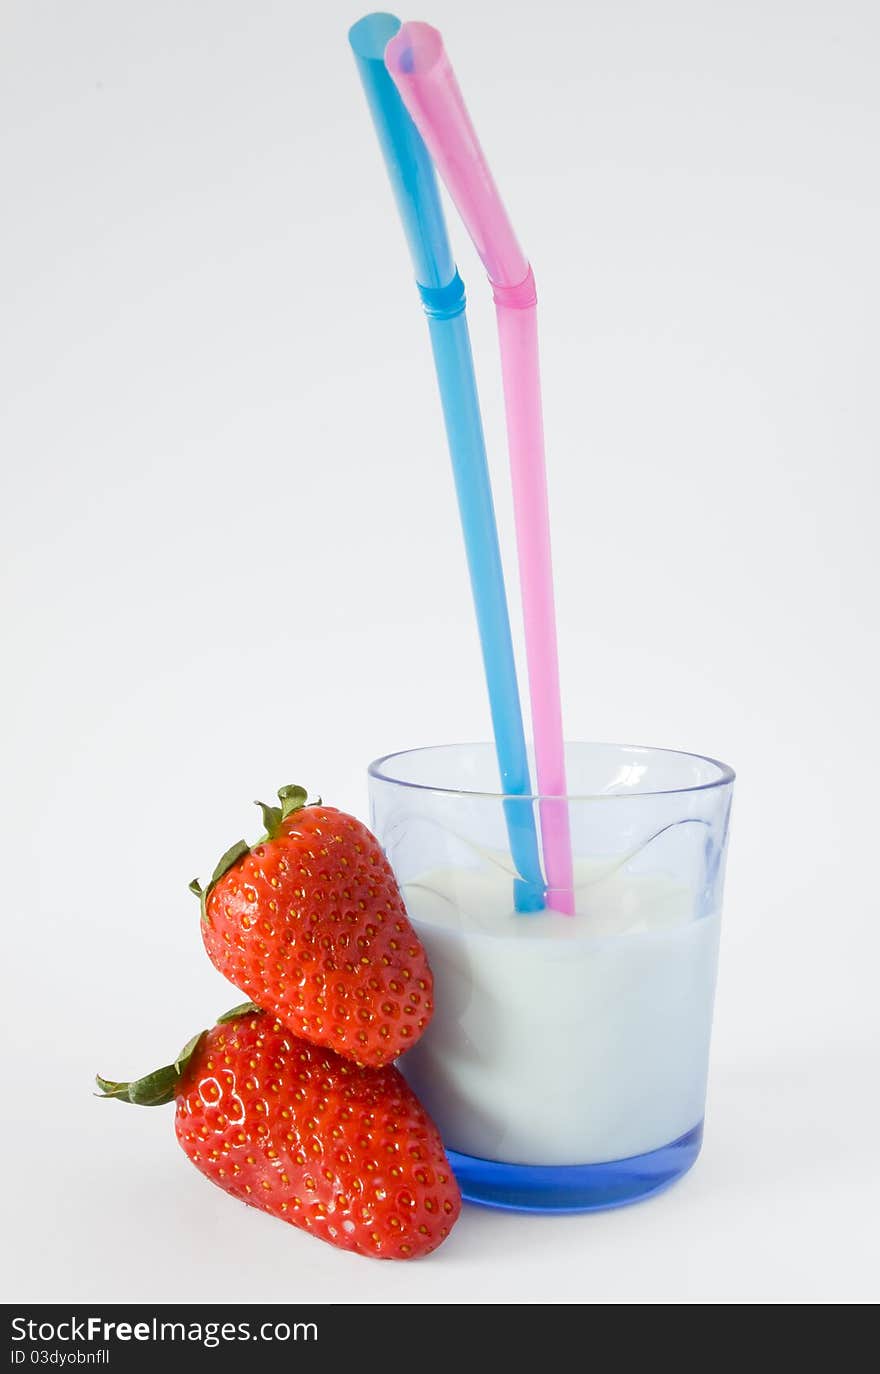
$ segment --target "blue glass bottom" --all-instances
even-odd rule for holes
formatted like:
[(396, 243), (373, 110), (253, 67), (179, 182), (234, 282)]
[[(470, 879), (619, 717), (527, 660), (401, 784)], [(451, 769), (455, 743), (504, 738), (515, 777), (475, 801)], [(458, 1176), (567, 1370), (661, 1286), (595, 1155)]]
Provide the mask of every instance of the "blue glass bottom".
[(446, 1150), (464, 1200), (486, 1206), (526, 1212), (573, 1213), (610, 1209), (645, 1199), (670, 1186), (691, 1168), (700, 1152), (703, 1130), (703, 1121), (671, 1143), (644, 1154), (614, 1161), (578, 1166), (530, 1166), (488, 1161)]

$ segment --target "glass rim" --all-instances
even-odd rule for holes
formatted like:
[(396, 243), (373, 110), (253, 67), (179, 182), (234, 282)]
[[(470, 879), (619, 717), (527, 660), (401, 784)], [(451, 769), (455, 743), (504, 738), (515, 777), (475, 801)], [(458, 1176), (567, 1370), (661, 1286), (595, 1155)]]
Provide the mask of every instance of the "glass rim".
[(664, 754), (708, 764), (718, 770), (718, 777), (705, 782), (682, 786), (647, 789), (643, 791), (553, 794), (531, 793), (517, 794), (460, 787), (447, 787), (428, 783), (408, 781), (388, 775), (382, 769), (394, 760), (416, 754), (444, 750), (454, 750), (496, 747), (489, 741), (455, 742), (397, 750), (372, 761), (367, 768), (368, 777), (395, 787), (436, 794), (498, 801), (559, 802), (614, 802), (652, 797), (702, 792), (730, 785), (735, 781), (736, 773), (732, 767), (711, 756), (671, 748), (600, 741), (565, 741), (565, 747), (603, 748), (643, 754)]

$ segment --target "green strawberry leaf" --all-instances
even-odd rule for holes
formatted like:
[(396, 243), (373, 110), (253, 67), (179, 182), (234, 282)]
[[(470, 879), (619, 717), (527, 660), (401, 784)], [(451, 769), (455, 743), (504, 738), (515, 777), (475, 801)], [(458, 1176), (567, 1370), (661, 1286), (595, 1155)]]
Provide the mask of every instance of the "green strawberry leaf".
[(196, 1052), (206, 1032), (202, 1031), (192, 1038), (183, 1048), (172, 1063), (132, 1082), (117, 1082), (96, 1076), (96, 1082), (102, 1098), (112, 1098), (143, 1106), (154, 1106), (163, 1105), (174, 1100), (181, 1080), (193, 1056)]
[(130, 1083), (126, 1082), (118, 1082), (107, 1080), (96, 1074), (96, 1084), (101, 1091), (100, 1094), (103, 1098), (117, 1098), (121, 1100), (130, 1101), (129, 1093)]
[(259, 1013), (262, 1009), (258, 1007), (255, 1003), (249, 1001), (238, 1005), (217, 1018), (217, 1024), (224, 1024), (252, 1013)]
[[(265, 832), (259, 843), (270, 841), (275, 838), (283, 821), (306, 805), (308, 793), (305, 789), (297, 785), (287, 785), (277, 791), (281, 806), (271, 806), (259, 801), (254, 803), (261, 809)], [(213, 871), (210, 881), (204, 889), (196, 877), (189, 885), (189, 890), (199, 897), (203, 921), (208, 922), (206, 901), (214, 885), (242, 858), (252, 849), (243, 839), (233, 845), (224, 853)]]
[(255, 801), (255, 805), (261, 810), (265, 833), (264, 840), (271, 840), (282, 821), (282, 812), (280, 807), (270, 806), (263, 802)]
[(243, 840), (239, 840), (234, 844), (222, 855), (213, 872), (208, 887), (208, 892), (234, 865), (240, 859), (250, 852), (250, 846)]
[(285, 820), (292, 814), (306, 805), (308, 795), (305, 789), (296, 785), (288, 785), (279, 789), (278, 796), (281, 803), (281, 819)]
[(180, 1076), (183, 1074), (195, 1053), (202, 1039), (207, 1032), (202, 1030), (190, 1039), (175, 1058), (173, 1066)]
[(221, 878), (233, 867), (236, 862), (250, 852), (250, 848), (244, 840), (240, 840), (228, 849), (221, 857), (213, 872), (207, 887), (203, 888), (198, 878), (194, 878), (188, 885), (188, 889), (200, 899), (202, 921), (208, 922), (207, 905), (207, 899), (213, 886)]
[(207, 891), (203, 889), (198, 878), (194, 878), (188, 885), (188, 890), (198, 897), (200, 901), (201, 914), (201, 918), (206, 924), (208, 920), (206, 904), (207, 896)]

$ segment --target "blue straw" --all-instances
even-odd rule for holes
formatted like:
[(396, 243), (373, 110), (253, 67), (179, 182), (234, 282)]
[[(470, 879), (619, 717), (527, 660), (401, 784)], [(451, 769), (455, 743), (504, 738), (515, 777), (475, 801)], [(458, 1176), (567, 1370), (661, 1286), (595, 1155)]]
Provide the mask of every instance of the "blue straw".
[(432, 161), (383, 63), (384, 48), (401, 26), (397, 17), (375, 12), (354, 23), (349, 36), (407, 238), (418, 287), (428, 323), (458, 501), (481, 646), (502, 787), (507, 797), (505, 812), (512, 858), (520, 877), (515, 882), (515, 906), (520, 911), (542, 910), (544, 885), (539, 856), (536, 826), (531, 802), (512, 799), (532, 793), (499, 544), (465, 308), (465, 291), (453, 260)]

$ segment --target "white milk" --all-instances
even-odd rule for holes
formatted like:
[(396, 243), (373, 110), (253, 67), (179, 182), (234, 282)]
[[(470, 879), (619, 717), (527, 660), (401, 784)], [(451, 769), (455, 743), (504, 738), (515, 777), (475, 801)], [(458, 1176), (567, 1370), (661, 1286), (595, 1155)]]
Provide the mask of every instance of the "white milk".
[(693, 920), (693, 895), (672, 879), (627, 875), (605, 863), (579, 863), (576, 876), (578, 914), (573, 918), (550, 912), (528, 915), (513, 912), (511, 878), (500, 871), (434, 871), (402, 888), (408, 911), (427, 949), (435, 980), (435, 1017), (419, 1044), (400, 1061), (402, 1070), (436, 1120), (448, 1149), (487, 1159), (534, 1165), (586, 1164), (625, 1158), (669, 1144), (698, 1124), (703, 1116), (719, 932), (719, 914)]

